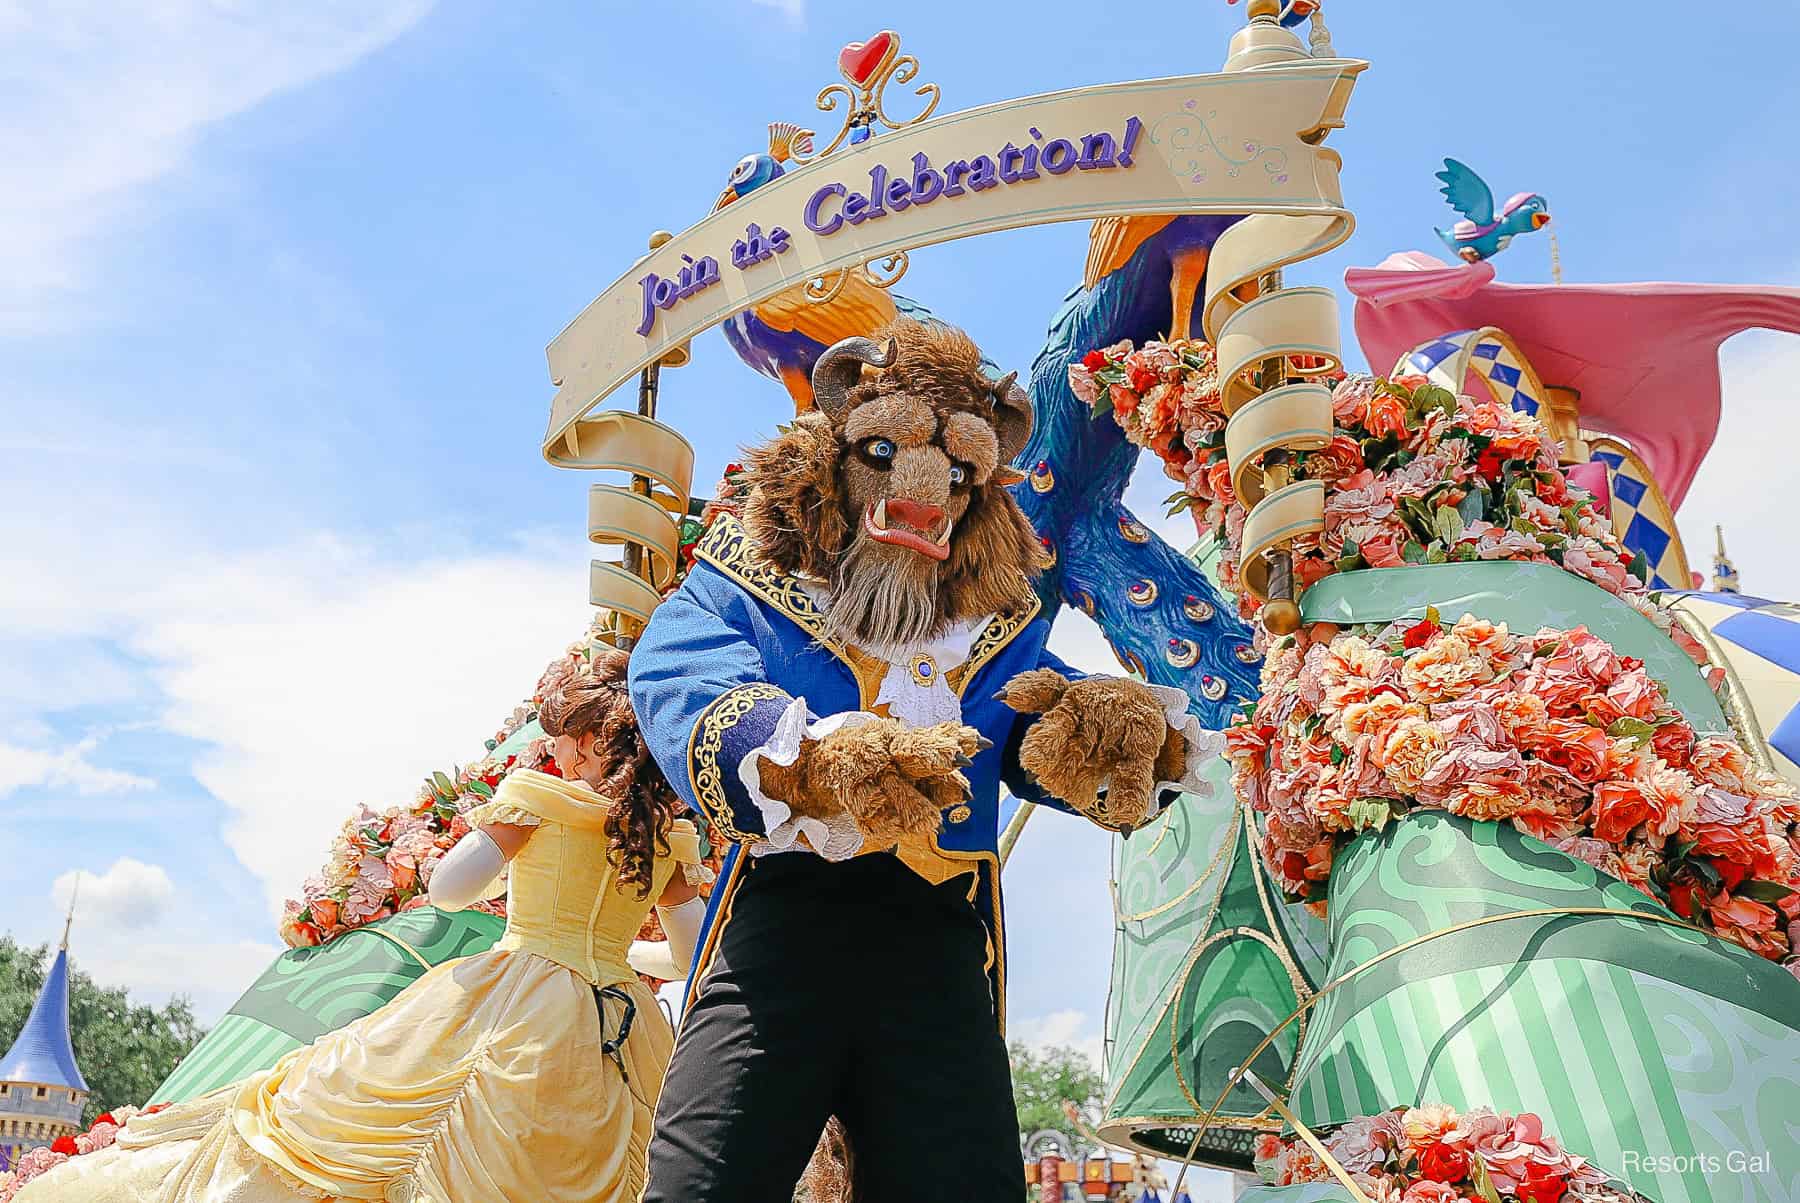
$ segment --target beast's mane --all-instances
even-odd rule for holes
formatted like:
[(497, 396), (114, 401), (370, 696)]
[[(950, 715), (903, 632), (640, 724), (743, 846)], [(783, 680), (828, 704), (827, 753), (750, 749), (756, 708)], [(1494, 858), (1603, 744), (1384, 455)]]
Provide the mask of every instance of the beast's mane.
[[(849, 513), (842, 472), (849, 451), (839, 428), (822, 412), (804, 413), (770, 440), (744, 452), (746, 498), (743, 511), (746, 530), (765, 563), (780, 572), (828, 582), (854, 537), (856, 516)], [(1032, 581), (1045, 565), (1045, 554), (1034, 530), (1004, 482), (1011, 474), (1003, 471), (971, 489), (968, 508), (952, 533), (949, 558), (938, 568), (937, 616), (944, 625), (1020, 609), (1033, 599)], [(954, 411), (972, 412), (994, 425), (998, 409), (976, 345), (963, 333), (945, 325), (902, 320), (876, 334), (879, 344), (893, 338), (899, 351), (892, 367), (869, 375), (851, 391), (851, 408), (885, 394), (903, 392), (928, 403), (942, 416)]]

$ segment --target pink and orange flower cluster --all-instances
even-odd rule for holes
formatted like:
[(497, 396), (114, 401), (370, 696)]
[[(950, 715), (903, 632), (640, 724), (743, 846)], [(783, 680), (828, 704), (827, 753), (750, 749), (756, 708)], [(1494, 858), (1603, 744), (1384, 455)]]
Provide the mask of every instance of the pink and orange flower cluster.
[(1436, 808), (1477, 820), (1505, 821), (1660, 900), (1688, 920), (1773, 960), (1790, 960), (1800, 922), (1800, 796), (1785, 780), (1755, 768), (1735, 739), (1695, 733), (1639, 662), (1582, 627), (1523, 635), (1470, 615), (1442, 626), (1434, 613), (1422, 621), (1345, 630), (1323, 623), (1275, 642), (1264, 660), (1260, 696), (1226, 733), (1236, 792), (1261, 815), (1264, 857), (1286, 891), (1321, 908), (1336, 850), (1356, 834), (1417, 808)]
[[(1626, 1203), (1635, 1196), (1585, 1159), (1569, 1152), (1544, 1132), (1541, 1119), (1533, 1114), (1506, 1115), (1481, 1107), (1459, 1114), (1446, 1105), (1436, 1104), (1397, 1109), (1350, 1121), (1320, 1140), (1324, 1147), (1375, 1203), (1568, 1203), (1577, 1199), (1602, 1203)], [(1254, 1148), (1255, 1169), (1265, 1183), (1280, 1186), (1333, 1180), (1333, 1175), (1307, 1143), (1264, 1134)]]
[[(1333, 572), (1432, 563), (1498, 560), (1552, 562), (1647, 610), (1646, 565), (1638, 564), (1587, 493), (1569, 484), (1548, 431), (1535, 415), (1450, 392), (1415, 374), (1392, 379), (1332, 376), (1334, 436), (1327, 448), (1296, 456), (1295, 477), (1328, 484), (1324, 534), (1304, 537), (1293, 546), (1295, 572), (1302, 588)], [(1110, 412), (1132, 442), (1155, 453), (1182, 489), (1171, 497), (1172, 512), (1191, 508), (1200, 532), (1221, 542), (1220, 583), (1239, 596), (1242, 615), (1251, 619), (1260, 605), (1238, 585), (1239, 548), (1247, 512), (1233, 494), (1224, 436), (1226, 422), (1212, 347), (1195, 339), (1135, 346), (1128, 341), (1091, 353), (1069, 369), (1071, 390), (1099, 413)]]

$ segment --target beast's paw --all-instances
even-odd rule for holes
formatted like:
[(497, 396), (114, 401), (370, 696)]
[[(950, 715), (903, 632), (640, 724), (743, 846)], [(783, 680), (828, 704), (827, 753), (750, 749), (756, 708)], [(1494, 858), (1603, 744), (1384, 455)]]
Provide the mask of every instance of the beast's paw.
[(953, 722), (915, 729), (890, 718), (841, 728), (822, 739), (804, 742), (795, 763), (770, 775), (770, 762), (763, 760), (762, 777), (764, 792), (787, 803), (798, 816), (826, 819), (848, 812), (862, 833), (867, 847), (886, 847), (909, 837), (935, 832), (943, 810), (963, 802), (969, 795), (969, 785), (961, 771), (988, 742), (972, 729)]
[(1020, 746), (1020, 764), (1045, 790), (1104, 825), (1129, 831), (1144, 822), (1155, 812), (1154, 790), (1160, 763), (1179, 753), (1170, 747), (1171, 730), (1162, 704), (1149, 688), (1137, 682), (1118, 678), (1091, 678), (1069, 683), (1051, 671), (1061, 690), (1043, 678), (1047, 670), (1035, 670), (1009, 682), (1007, 701), (1012, 704), (1013, 685), (1023, 685), (1019, 692), (1034, 701), (1051, 698), (1048, 707), (1013, 706), (1027, 713), (1042, 713), (1027, 732)]

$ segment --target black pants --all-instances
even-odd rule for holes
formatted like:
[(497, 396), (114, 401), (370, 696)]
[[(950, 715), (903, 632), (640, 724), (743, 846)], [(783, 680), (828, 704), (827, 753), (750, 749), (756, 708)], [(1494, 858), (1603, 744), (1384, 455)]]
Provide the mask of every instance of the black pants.
[(1006, 1046), (998, 1033), (986, 970), (987, 930), (967, 899), (968, 877), (934, 888), (890, 855), (865, 856), (834, 865), (805, 852), (774, 856), (748, 866), (709, 970), (683, 1022), (656, 1114), (645, 1203), (788, 1203), (829, 1115), (841, 1118), (852, 1151), (857, 1203), (899, 1203), (935, 1195), (941, 1174), (956, 1182), (957, 1197), (983, 1203), (1020, 1203), (1024, 1186)]

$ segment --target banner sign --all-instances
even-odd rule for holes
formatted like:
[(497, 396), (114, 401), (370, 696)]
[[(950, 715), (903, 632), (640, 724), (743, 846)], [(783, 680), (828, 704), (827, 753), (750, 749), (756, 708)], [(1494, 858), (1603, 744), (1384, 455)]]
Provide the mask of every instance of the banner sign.
[(796, 168), (707, 217), (635, 263), (553, 341), (547, 352), (554, 395), (545, 449), (616, 389), (696, 335), (755, 304), (812, 280), (936, 243), (1022, 226), (1120, 215), (1264, 213), (1336, 217), (1349, 226), (1338, 183), (1339, 156), (1318, 144), (1340, 119), (1362, 61), (1334, 59), (1064, 91), (1007, 101), (933, 119), (870, 139)]

